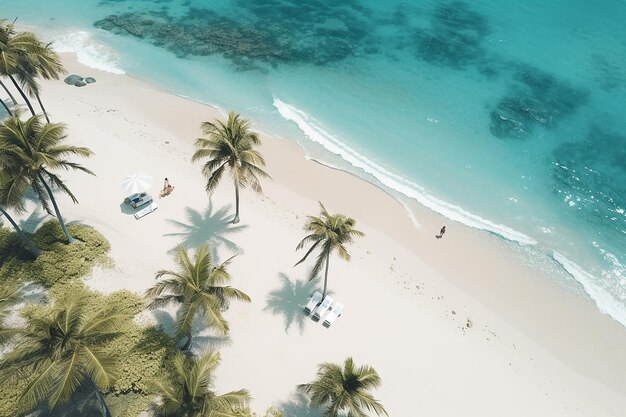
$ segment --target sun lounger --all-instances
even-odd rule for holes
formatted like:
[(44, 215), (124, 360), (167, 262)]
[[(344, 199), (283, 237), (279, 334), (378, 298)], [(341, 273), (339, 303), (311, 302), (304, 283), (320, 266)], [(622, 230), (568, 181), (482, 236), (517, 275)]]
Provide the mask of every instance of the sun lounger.
[(144, 205), (146, 205), (152, 202), (153, 198), (148, 194), (144, 192), (142, 193), (136, 193), (129, 196), (125, 199), (125, 203), (130, 205), (134, 208), (138, 208)]
[(327, 295), (319, 306), (314, 309), (312, 314), (314, 319), (319, 320), (323, 317), (327, 310), (330, 308), (334, 301), (333, 298)]
[(325, 319), (324, 320), (323, 325), (327, 327), (330, 327), (336, 318), (341, 315), (342, 312), (344, 308), (344, 305), (338, 302), (333, 306), (333, 307), (331, 311), (327, 314)]
[(139, 219), (151, 213), (157, 209), (158, 205), (154, 202), (153, 201), (150, 205), (142, 209), (134, 214), (135, 219)]
[(304, 307), (305, 312), (308, 314), (319, 304), (322, 299), (322, 295), (319, 291), (315, 291), (313, 295), (309, 298), (309, 300), (305, 306)]

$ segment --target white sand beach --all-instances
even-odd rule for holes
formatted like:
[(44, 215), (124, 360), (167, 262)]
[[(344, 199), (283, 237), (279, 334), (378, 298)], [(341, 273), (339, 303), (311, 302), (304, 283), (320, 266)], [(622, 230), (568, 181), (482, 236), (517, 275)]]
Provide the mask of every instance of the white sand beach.
[[(140, 294), (153, 284), (156, 270), (175, 267), (172, 250), (180, 243), (192, 250), (209, 241), (221, 261), (236, 253), (231, 269), (234, 285), (253, 297), (250, 304), (233, 302), (225, 315), (232, 329), (228, 337), (218, 337), (200, 325), (192, 347), (195, 352), (219, 347), (223, 360), (217, 376), (217, 391), (248, 388), (254, 397), (252, 408), (260, 411), (272, 405), (284, 410), (286, 416), (314, 416), (295, 393), (295, 385), (312, 380), (319, 362), (342, 361), (349, 356), (378, 370), (384, 384), (374, 393), (392, 417), (427, 416), (623, 416), (626, 408), (626, 329), (599, 311), (581, 292), (560, 287), (542, 269), (522, 262), (522, 246), (450, 221), (425, 208), (419, 208), (415, 227), (404, 208), (384, 191), (353, 176), (309, 161), (293, 142), (264, 136), (262, 149), (272, 180), (263, 181), (263, 195), (242, 191), (240, 224), (228, 224), (233, 214), (234, 190), (226, 181), (209, 200), (200, 164), (192, 164), (193, 142), (200, 134), (200, 123), (224, 116), (214, 108), (176, 96), (128, 75), (115, 75), (80, 65), (72, 54), (61, 54), (68, 72), (97, 78), (97, 82), (79, 89), (54, 80), (43, 82), (43, 96), (52, 120), (67, 123), (71, 144), (90, 147), (96, 155), (82, 162), (96, 173), (96, 178), (79, 173), (62, 174), (81, 203), (74, 206), (66, 197), (59, 200), (67, 220), (93, 225), (111, 241), (114, 269), (97, 269), (87, 282), (90, 287), (107, 293), (124, 287)], [(309, 264), (292, 267), (302, 254), (295, 251), (307, 215), (317, 215), (320, 200), (330, 212), (352, 216), (366, 236), (350, 246), (352, 261), (331, 258), (329, 278), (330, 295), (345, 305), (344, 312), (329, 329), (303, 315), (302, 306), (313, 289), (321, 287), (322, 281), (306, 281)], [(154, 176), (153, 195), (157, 195), (165, 176), (176, 188), (170, 196), (156, 200), (160, 208), (138, 221), (123, 208), (121, 182), (123, 176), (140, 170)], [(145, 314), (168, 329), (172, 319), (167, 312)], [(448, 231), (441, 240), (433, 237), (445, 223)]]

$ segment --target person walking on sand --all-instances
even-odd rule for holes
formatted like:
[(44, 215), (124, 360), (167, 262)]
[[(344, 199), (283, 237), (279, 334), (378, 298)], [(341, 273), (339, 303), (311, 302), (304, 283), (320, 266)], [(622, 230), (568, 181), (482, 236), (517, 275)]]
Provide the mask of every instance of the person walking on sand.
[(444, 224), (440, 230), (440, 231), (439, 235), (436, 235), (437, 240), (438, 239), (442, 238), (444, 234), (446, 231), (446, 227)]

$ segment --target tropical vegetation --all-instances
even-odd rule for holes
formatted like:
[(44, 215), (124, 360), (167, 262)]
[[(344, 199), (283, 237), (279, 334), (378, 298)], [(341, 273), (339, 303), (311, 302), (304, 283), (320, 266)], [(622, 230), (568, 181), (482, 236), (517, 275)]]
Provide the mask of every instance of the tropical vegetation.
[(79, 201), (58, 175), (53, 171), (62, 170), (75, 170), (94, 175), (92, 171), (81, 165), (67, 159), (68, 156), (77, 156), (88, 157), (93, 154), (88, 148), (69, 145), (64, 143), (67, 137), (65, 124), (59, 123), (42, 123), (39, 116), (32, 116), (26, 120), (22, 120), (19, 113), (0, 124), (0, 168), (7, 184), (2, 187), (10, 189), (22, 187), (24, 183), (28, 183), (35, 192), (41, 204), (48, 213), (52, 213), (49, 206), (48, 201), (52, 203), (56, 217), (69, 243), (74, 241), (63, 219), (51, 187), (55, 187), (69, 196), (75, 204)]
[(227, 270), (234, 256), (218, 265), (214, 264), (208, 245), (203, 245), (197, 249), (192, 260), (184, 246), (179, 246), (176, 256), (180, 271), (163, 270), (157, 271), (156, 279), (166, 276), (170, 278), (159, 281), (144, 294), (149, 301), (148, 307), (152, 309), (163, 307), (172, 303), (180, 304), (181, 308), (176, 321), (176, 338), (186, 337), (186, 342), (182, 350), (188, 349), (192, 339), (192, 326), (194, 318), (198, 313), (202, 313), (207, 325), (222, 334), (227, 334), (229, 330), (228, 324), (222, 314), (228, 307), (231, 300), (250, 302), (250, 297), (242, 291), (230, 286), (225, 286), (232, 278)]
[[(51, 122), (40, 98), (40, 88), (37, 78), (52, 79), (58, 79), (60, 75), (65, 72), (58, 55), (49, 44), (43, 44), (33, 32), (16, 32), (14, 24), (0, 19), (0, 77), (7, 77), (21, 96), (28, 107), (32, 116), (37, 115), (28, 97), (35, 97), (41, 108), (48, 123)], [(5, 84), (0, 79), (0, 85), (12, 100), (13, 106), (17, 104), (15, 98)], [(3, 106), (9, 115), (13, 115), (14, 111), (1, 99)]]
[(49, 410), (67, 402), (78, 388), (83, 384), (92, 385), (106, 417), (111, 416), (99, 390), (107, 389), (112, 385), (114, 378), (114, 360), (102, 351), (101, 344), (118, 336), (117, 325), (125, 316), (114, 312), (110, 308), (97, 311), (88, 312), (84, 300), (75, 299), (62, 305), (55, 306), (44, 314), (27, 317), (26, 327), (17, 331), (17, 347), (5, 355), (0, 363), (0, 369), (21, 378), (25, 376), (33, 376), (21, 397), (21, 403), (25, 411), (30, 411), (43, 404)]
[(330, 214), (320, 201), (321, 212), (319, 216), (308, 216), (304, 228), (309, 234), (304, 237), (297, 246), (296, 250), (302, 249), (308, 244), (312, 244), (303, 257), (293, 266), (296, 266), (305, 261), (311, 253), (318, 249), (319, 253), (310, 273), (309, 280), (317, 277), (323, 266), (325, 268), (324, 277), (324, 284), (322, 298), (326, 297), (330, 254), (336, 252), (344, 260), (348, 261), (352, 258), (346, 248), (346, 244), (352, 243), (355, 237), (363, 237), (364, 233), (354, 228), (356, 223), (355, 220), (342, 214)]
[(343, 366), (327, 362), (318, 366), (317, 377), (314, 381), (297, 386), (299, 391), (309, 396), (312, 406), (323, 408), (325, 417), (337, 417), (345, 415), (352, 417), (366, 417), (372, 411), (379, 415), (388, 415), (383, 406), (372, 395), (369, 391), (381, 385), (381, 380), (375, 369), (368, 365), (356, 366), (352, 358), (347, 358), (344, 362)]
[(42, 252), (32, 242), (32, 240), (24, 232), (6, 210), (13, 209), (15, 212), (20, 213), (25, 211), (23, 202), (29, 185), (28, 181), (23, 177), (15, 179), (9, 178), (0, 165), (0, 215), (4, 216), (14, 229), (25, 248), (36, 258)]
[(256, 192), (262, 192), (259, 178), (269, 178), (268, 174), (264, 171), (265, 161), (261, 153), (253, 148), (261, 144), (260, 138), (251, 129), (251, 123), (234, 112), (230, 112), (226, 123), (219, 120), (212, 122), (203, 122), (201, 126), (205, 137), (198, 138), (195, 143), (196, 150), (192, 158), (193, 162), (203, 159), (207, 159), (202, 168), (202, 172), (207, 179), (206, 190), (210, 195), (216, 189), (225, 172), (228, 171), (234, 183), (236, 213), (231, 223), (239, 223), (239, 189), (249, 186)]
[(14, 329), (6, 327), (4, 321), (7, 317), (9, 308), (19, 300), (19, 288), (15, 285), (7, 284), (0, 286), (0, 344), (2, 344), (9, 340), (16, 333)]
[(162, 399), (154, 408), (157, 416), (164, 417), (239, 417), (251, 398), (247, 390), (242, 389), (218, 395), (213, 391), (214, 381), (214, 372), (220, 362), (220, 354), (216, 352), (209, 352), (200, 357), (187, 356), (181, 353), (177, 354), (173, 361), (173, 375), (169, 378), (161, 378), (153, 380), (154, 391)]
[[(0, 216), (8, 221), (14, 231), (0, 226), (0, 343), (11, 348), (0, 358), (0, 417), (20, 415), (34, 411), (48, 415), (91, 415), (135, 417), (151, 403), (158, 417), (256, 417), (249, 407), (250, 393), (242, 389), (219, 395), (214, 391), (215, 371), (220, 362), (220, 353), (211, 351), (196, 357), (190, 351), (193, 319), (201, 314), (208, 326), (220, 334), (227, 334), (229, 326), (223, 315), (232, 300), (251, 302), (250, 296), (228, 285), (232, 279), (228, 269), (234, 257), (216, 265), (208, 245), (198, 247), (192, 257), (183, 246), (179, 246), (176, 255), (178, 270), (159, 270), (156, 275), (157, 283), (145, 293), (144, 300), (129, 291), (117, 291), (107, 295), (88, 290), (82, 280), (97, 264), (108, 265), (109, 242), (93, 228), (78, 224), (65, 224), (54, 193), (60, 190), (77, 203), (77, 199), (58, 174), (58, 170), (74, 170), (94, 175), (89, 169), (71, 160), (75, 156), (88, 157), (93, 154), (88, 148), (68, 145), (65, 124), (51, 122), (41, 99), (40, 79), (57, 79), (64, 69), (56, 52), (30, 32), (18, 32), (13, 23), (0, 19), (0, 86), (12, 101), (11, 105), (0, 100), (9, 117), (0, 124)], [(202, 122), (203, 137), (196, 140), (192, 162), (202, 160), (207, 192), (212, 195), (226, 172), (232, 178), (235, 190), (235, 213), (232, 224), (240, 221), (239, 191), (247, 187), (261, 193), (260, 179), (270, 177), (264, 170), (265, 160), (256, 147), (262, 143), (248, 121), (232, 111), (226, 121)], [(370, 366), (356, 367), (349, 357), (342, 367), (329, 363), (320, 365), (316, 381), (298, 386), (298, 390), (310, 397), (312, 406), (323, 407), (327, 416), (363, 417), (370, 411), (386, 415), (385, 409), (368, 392), (380, 385), (380, 377)], [(311, 272), (312, 279), (325, 267), (324, 292), (326, 296), (329, 259), (334, 250), (346, 261), (351, 258), (345, 246), (363, 233), (355, 229), (355, 220), (340, 214), (330, 215), (322, 204), (320, 217), (309, 216), (304, 229), (309, 232), (296, 249), (312, 244), (298, 264), (316, 250), (320, 251)], [(156, 326), (139, 324), (131, 319), (142, 311), (146, 298), (150, 309), (179, 304), (175, 338), (169, 337)], [(58, 221), (45, 222), (34, 233), (26, 233), (11, 215), (25, 213), (27, 193), (32, 189), (42, 207)], [(21, 328), (9, 327), (5, 320), (9, 313), (14, 314), (22, 285), (43, 285), (41, 303), (30, 303), (20, 308), (19, 314), (26, 322)], [(4, 79), (9, 80), (28, 108), (31, 116), (25, 117)], [(91, 401), (96, 397), (97, 409), (86, 413), (76, 405)], [(271, 408), (265, 412), (265, 417), (282, 417), (281, 411)], [(44, 116), (37, 115), (30, 98), (37, 100)], [(175, 348), (175, 341), (185, 337), (182, 352)], [(66, 245), (76, 239), (81, 240), (81, 245)]]

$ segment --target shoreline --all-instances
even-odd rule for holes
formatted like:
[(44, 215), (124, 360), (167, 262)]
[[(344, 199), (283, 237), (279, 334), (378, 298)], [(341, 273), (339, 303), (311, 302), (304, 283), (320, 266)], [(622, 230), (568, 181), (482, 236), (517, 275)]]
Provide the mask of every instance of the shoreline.
[[(524, 263), (520, 245), (452, 221), (422, 206), (415, 211), (418, 225), (414, 225), (402, 204), (386, 191), (350, 173), (305, 158), (304, 152), (296, 143), (263, 135), (262, 152), (274, 181), (263, 182), (264, 194), (258, 196), (245, 192), (242, 197), (242, 219), (246, 227), (231, 238), (244, 249), (236, 269), (244, 276), (256, 274), (253, 254), (274, 257), (272, 250), (253, 229), (276, 231), (288, 242), (272, 241), (282, 253), (268, 266), (274, 274), (287, 266), (289, 277), (304, 276), (305, 269), (290, 269), (304, 214), (316, 214), (318, 199), (332, 212), (340, 212), (356, 219), (358, 228), (365, 231), (368, 237), (351, 248), (354, 260), (349, 264), (334, 261), (335, 277), (329, 285), (356, 314), (340, 318), (329, 333), (305, 323), (304, 345), (314, 344), (317, 348), (306, 351), (306, 364), (297, 364), (302, 358), (291, 352), (279, 351), (295, 366), (276, 371), (281, 378), (303, 382), (312, 377), (315, 365), (339, 353), (320, 349), (319, 338), (328, 337), (337, 343), (354, 346), (352, 339), (376, 345), (365, 349), (366, 358), (353, 351), (356, 361), (372, 364), (383, 376), (383, 387), (377, 393), (392, 415), (410, 415), (415, 405), (394, 403), (404, 395), (411, 395), (411, 387), (397, 387), (407, 377), (392, 359), (383, 363), (384, 340), (370, 341), (354, 334), (363, 331), (362, 316), (379, 331), (381, 338), (395, 336), (397, 355), (430, 359), (408, 366), (411, 380), (430, 396), (418, 402), (417, 409), (435, 416), (463, 412), (467, 415), (495, 415), (505, 407), (508, 416), (549, 410), (549, 415), (580, 415), (562, 407), (576, 402), (584, 411), (617, 415), (626, 403), (626, 364), (621, 353), (626, 347), (626, 332), (616, 321), (598, 311), (592, 300), (559, 287), (546, 273)], [(117, 271), (97, 271), (88, 282), (104, 292), (126, 286), (136, 292), (152, 282), (154, 270), (172, 264), (167, 251), (173, 244), (156, 230), (186, 217), (193, 210), (206, 204), (198, 165), (192, 167), (189, 157), (193, 140), (199, 133), (199, 122), (219, 116), (219, 109), (174, 94), (132, 76), (110, 74), (81, 66), (73, 54), (61, 54), (68, 71), (95, 76), (98, 83), (77, 89), (58, 81), (43, 82), (43, 96), (54, 120), (68, 122), (71, 143), (93, 147), (97, 156), (83, 163), (97, 166), (97, 188), (88, 183), (93, 180), (67, 174), (82, 204), (73, 208), (63, 199), (68, 218), (94, 225), (111, 241)], [(236, 306), (227, 313), (233, 325), (232, 340), (239, 341), (223, 349), (224, 364), (218, 375), (219, 387), (247, 386), (264, 406), (285, 398), (284, 387), (266, 387), (245, 372), (245, 366), (255, 362), (244, 358), (255, 338), (274, 338), (287, 344), (294, 342), (291, 334), (275, 324), (277, 318), (258, 306)], [(177, 193), (159, 203), (163, 207), (140, 222), (109, 212), (112, 196), (121, 197), (116, 180), (120, 166), (159, 173), (167, 165)], [(213, 206), (227, 207), (232, 198), (230, 187), (222, 185), (212, 199)], [(387, 302), (380, 304), (399, 314), (387, 318), (363, 301), (374, 297)], [(254, 299), (263, 301), (277, 282), (250, 287)], [(131, 229), (161, 240), (145, 244), (145, 254), (137, 251), (144, 243), (129, 235)], [(500, 402), (479, 396), (483, 389), (501, 396)], [(442, 223), (449, 230), (442, 240), (433, 239)], [(130, 284), (123, 278), (143, 276)], [(405, 334), (416, 326), (420, 335)], [(551, 391), (542, 399), (540, 390)], [(115, 167), (109, 161), (117, 156)]]
[[(529, 254), (530, 259), (538, 255), (551, 264), (547, 268), (552, 270), (559, 269), (554, 275), (563, 276), (562, 284), (571, 289), (566, 283), (572, 279), (576, 282), (575, 286), (585, 294), (596, 306), (599, 311), (610, 316), (626, 329), (626, 312), (613, 295), (594, 282), (589, 286), (589, 274), (581, 265), (554, 248), (544, 247), (532, 236), (501, 223), (494, 222), (489, 219), (467, 211), (462, 207), (445, 201), (423, 190), (421, 186), (378, 165), (374, 162), (361, 158), (358, 153), (343, 143), (323, 143), (327, 138), (322, 137), (321, 141), (317, 138), (309, 137), (308, 140), (334, 156), (338, 157), (346, 166), (334, 165), (330, 162), (309, 157), (305, 144), (263, 131), (257, 130), (262, 136), (294, 143), (301, 149), (307, 160), (312, 160), (326, 167), (348, 173), (381, 189), (405, 207), (407, 213), (412, 219), (415, 227), (419, 227), (411, 207), (418, 207), (418, 211), (425, 208), (441, 215), (442, 223), (446, 221), (458, 222), (468, 227), (491, 234), (511, 242), (532, 247), (536, 253)], [(224, 116), (228, 111), (210, 102), (177, 93), (170, 89), (148, 81), (148, 87), (169, 94), (212, 108)], [(301, 131), (311, 128), (314, 134), (318, 134), (316, 125), (300, 127), (300, 121), (284, 115), (279, 107), (285, 107), (297, 113), (301, 111), (275, 97), (279, 104), (274, 103), (274, 107), (286, 121), (297, 124)], [(109, 61), (105, 71), (117, 75), (124, 75), (141, 82), (145, 82), (135, 75), (129, 73)], [(18, 25), (26, 29), (41, 33), (42, 27), (30, 25)], [(46, 28), (42, 33), (57, 33), (58, 29)], [(79, 51), (74, 51), (70, 54), (76, 54), (80, 65), (90, 65), (80, 61)], [(92, 36), (87, 32), (83, 32), (87, 37)], [(77, 49), (74, 45), (68, 49)]]

